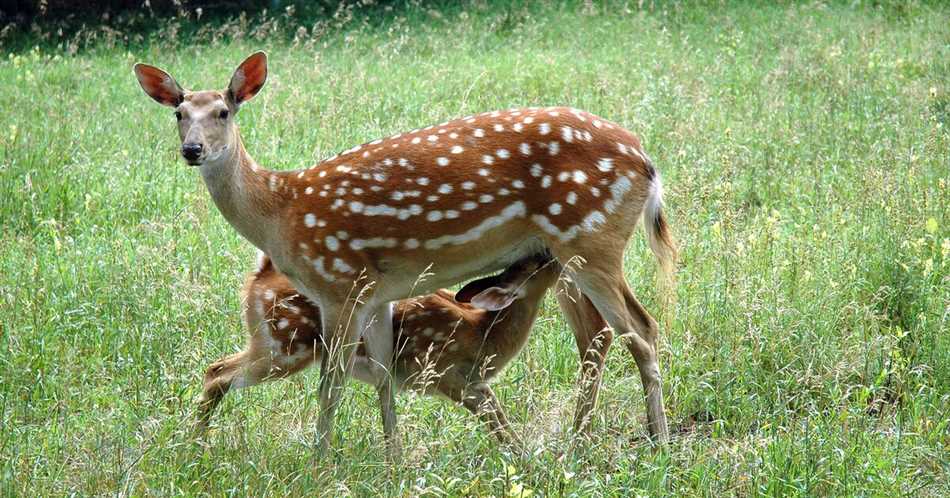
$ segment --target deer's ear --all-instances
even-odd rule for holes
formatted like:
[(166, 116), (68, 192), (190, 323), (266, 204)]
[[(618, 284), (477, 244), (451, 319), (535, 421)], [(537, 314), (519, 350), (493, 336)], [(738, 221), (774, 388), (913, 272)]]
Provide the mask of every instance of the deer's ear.
[(492, 276), (471, 281), (461, 288), (455, 295), (455, 300), (460, 303), (470, 303), (474, 297), (489, 288), (497, 285), (500, 280), (498, 276)]
[(266, 82), (267, 74), (267, 56), (262, 50), (253, 54), (243, 61), (235, 71), (231, 79), (228, 89), (229, 96), (235, 105), (235, 107), (253, 98), (260, 90)]
[(175, 80), (167, 73), (156, 67), (141, 63), (137, 63), (134, 67), (134, 71), (141, 87), (148, 95), (161, 104), (173, 107), (177, 107), (182, 101), (185, 93)]
[(509, 306), (522, 295), (515, 289), (505, 285), (505, 287), (489, 287), (471, 298), (471, 304), (478, 308), (490, 311), (499, 311)]
[(518, 299), (524, 297), (524, 292), (521, 287), (510, 282), (506, 282), (501, 276), (493, 276), (471, 281), (456, 293), (455, 300), (461, 303), (469, 303), (478, 308), (490, 311), (497, 311), (505, 308)]

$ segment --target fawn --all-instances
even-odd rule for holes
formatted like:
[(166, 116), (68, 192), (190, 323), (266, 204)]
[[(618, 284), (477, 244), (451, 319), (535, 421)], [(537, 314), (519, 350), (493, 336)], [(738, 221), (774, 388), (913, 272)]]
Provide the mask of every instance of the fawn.
[[(604, 322), (623, 338), (640, 371), (646, 398), (647, 428), (655, 441), (669, 440), (657, 352), (658, 324), (636, 299), (623, 277), (622, 262), (626, 244), (641, 217), (651, 249), (665, 274), (671, 272), (676, 252), (662, 208), (662, 182), (636, 136), (617, 124), (581, 110), (563, 107), (524, 108), (482, 113), (363, 143), (308, 168), (292, 171), (270, 171), (259, 165), (245, 149), (235, 118), (241, 107), (260, 91), (267, 78), (267, 55), (258, 51), (239, 64), (225, 90), (187, 91), (163, 70), (140, 63), (133, 68), (143, 90), (157, 102), (175, 109), (182, 156), (188, 164), (197, 167), (221, 215), (243, 236), (265, 253), (301, 294), (320, 305), (324, 343), (329, 353), (321, 356), (319, 451), (323, 454), (331, 442), (336, 408), (361, 335), (367, 356), (389, 373), (394, 350), (391, 301), (426, 293), (507, 267), (526, 256), (547, 250), (562, 267), (575, 259), (586, 263), (575, 275), (569, 300), (558, 300), (579, 341), (590, 344)], [(376, 386), (384, 419), (384, 432), (390, 442), (396, 430), (393, 377), (387, 374)], [(580, 398), (574, 424), (580, 428), (598, 387), (592, 384)]]
[[(483, 419), (500, 441), (518, 444), (519, 440), (510, 427), (503, 409), (488, 383), (514, 358), (526, 343), (545, 292), (558, 280), (560, 266), (546, 255), (538, 254), (515, 263), (500, 275), (469, 282), (456, 295), (446, 289), (424, 296), (394, 303), (393, 326), (396, 351), (392, 372), (398, 390), (412, 389), (428, 394), (438, 394), (460, 404)], [(206, 371), (203, 392), (199, 402), (199, 422), (206, 427), (216, 406), (228, 391), (286, 377), (307, 368), (322, 356), (324, 347), (319, 308), (297, 292), (287, 277), (278, 271), (267, 256), (261, 255), (256, 271), (250, 273), (243, 288), (244, 320), (250, 337), (245, 350), (214, 362)], [(366, 355), (364, 346), (359, 344), (353, 374), (358, 379), (375, 387), (387, 373)], [(609, 341), (610, 329), (604, 329), (604, 340)]]

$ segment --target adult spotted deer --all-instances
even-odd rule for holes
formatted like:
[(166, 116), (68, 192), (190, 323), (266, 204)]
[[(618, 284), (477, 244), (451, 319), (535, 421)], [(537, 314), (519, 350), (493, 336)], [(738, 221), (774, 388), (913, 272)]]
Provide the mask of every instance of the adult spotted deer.
[[(397, 388), (441, 395), (460, 404), (483, 419), (495, 435), (504, 442), (518, 442), (502, 407), (488, 383), (514, 358), (526, 343), (543, 297), (558, 278), (560, 266), (544, 255), (535, 255), (515, 263), (500, 275), (471, 282), (456, 294), (444, 289), (422, 297), (398, 301), (394, 305), (393, 326), (396, 349), (393, 374)], [(249, 275), (242, 291), (242, 301), (246, 304), (244, 319), (250, 338), (245, 350), (214, 362), (206, 371), (203, 391), (199, 404), (201, 426), (206, 426), (216, 406), (228, 391), (290, 376), (308, 367), (323, 355), (320, 309), (296, 291), (286, 276), (275, 269), (269, 258), (262, 256), (255, 271)], [(356, 378), (374, 386), (379, 385), (387, 374), (367, 357), (365, 347), (361, 343), (357, 350), (353, 373)], [(609, 328), (603, 332), (609, 337)]]
[[(229, 223), (273, 260), (298, 291), (320, 305), (324, 339), (331, 353), (321, 356), (320, 418), (318, 424), (321, 453), (329, 446), (339, 396), (359, 338), (362, 333), (368, 358), (389, 372), (393, 355), (391, 301), (421, 294), (503, 268), (529, 255), (548, 250), (561, 265), (575, 259), (586, 262), (575, 277), (574, 299), (560, 300), (568, 319), (581, 341), (598, 335), (602, 319), (625, 340), (636, 361), (645, 390), (649, 434), (662, 443), (668, 439), (657, 353), (658, 324), (636, 299), (623, 278), (623, 249), (642, 215), (650, 245), (665, 271), (670, 271), (676, 253), (663, 215), (661, 179), (633, 134), (614, 123), (577, 109), (558, 107), (513, 109), (470, 116), (358, 145), (304, 170), (272, 171), (259, 166), (245, 150), (235, 119), (240, 107), (257, 94), (267, 80), (267, 56), (259, 51), (241, 63), (224, 91), (187, 91), (159, 68), (137, 63), (134, 70), (144, 91), (159, 103), (175, 108), (183, 159), (199, 169), (213, 200)], [(378, 385), (386, 432), (391, 441), (396, 425), (392, 377)], [(374, 285), (353, 299), (353, 285), (359, 275)], [(578, 402), (582, 411), (590, 408), (591, 392)]]

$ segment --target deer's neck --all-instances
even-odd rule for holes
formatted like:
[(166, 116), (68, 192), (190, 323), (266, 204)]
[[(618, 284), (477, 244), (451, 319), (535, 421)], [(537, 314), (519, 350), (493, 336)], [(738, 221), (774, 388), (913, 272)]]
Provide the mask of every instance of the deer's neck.
[(227, 221), (243, 236), (260, 249), (269, 252), (268, 245), (275, 237), (273, 220), (276, 216), (283, 202), (277, 194), (269, 188), (270, 177), (278, 174), (260, 167), (246, 151), (239, 134), (235, 130), (235, 137), (229, 150), (220, 158), (203, 164), (200, 169), (205, 183), (214, 202)]

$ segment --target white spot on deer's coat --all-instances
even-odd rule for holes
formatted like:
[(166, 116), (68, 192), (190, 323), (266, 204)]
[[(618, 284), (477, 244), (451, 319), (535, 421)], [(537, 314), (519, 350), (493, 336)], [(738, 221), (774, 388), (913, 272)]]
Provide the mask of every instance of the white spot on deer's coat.
[(340, 245), (338, 239), (331, 235), (325, 238), (325, 244), (329, 250), (333, 251), (337, 251)]
[(350, 247), (355, 250), (361, 250), (367, 248), (394, 248), (399, 244), (395, 238), (390, 238), (376, 237), (369, 239), (353, 239), (350, 243)]
[(552, 183), (552, 179), (550, 175), (546, 175), (542, 178), (541, 182), (541, 186), (542, 188), (546, 188), (550, 187)]
[(438, 136), (436, 135), (429, 135), (426, 139), (430, 142), (434, 142), (438, 140)]
[(331, 282), (335, 281), (335, 277), (325, 269), (324, 264), (324, 257), (320, 255), (313, 263), (314, 269), (320, 276), (326, 280)]
[(553, 215), (557, 215), (561, 213), (562, 209), (561, 205), (558, 203), (553, 203), (548, 207), (548, 211)]
[(624, 196), (632, 187), (632, 182), (625, 176), (620, 176), (609, 188), (611, 192), (611, 198), (606, 201), (603, 208), (609, 213), (613, 213), (615, 209), (619, 206)]
[(461, 234), (455, 235), (445, 235), (425, 242), (425, 248), (432, 250), (436, 250), (447, 244), (460, 245), (479, 239), (486, 232), (500, 226), (512, 219), (526, 215), (526, 206), (522, 201), (518, 201), (503, 209), (498, 215), (485, 218), (480, 224)]
[(416, 179), (416, 183), (419, 185), (424, 186), (428, 185), (430, 181), (428, 177), (420, 177)]
[(517, 189), (522, 189), (526, 186), (525, 185), (522, 180), (519, 179), (515, 179), (517, 180), (512, 181), (512, 186)]
[(421, 138), (417, 136), (418, 137), (414, 137), (411, 141), (412, 144), (418, 144), (421, 142)]
[(602, 172), (610, 172), (613, 168), (612, 159), (608, 158), (601, 158), (597, 163), (597, 168)]
[(314, 190), (313, 187), (309, 187), (309, 186), (305, 189), (305, 193), (306, 195), (310, 195), (312, 194)]
[(404, 242), (404, 247), (408, 249), (415, 249), (419, 247), (420, 245), (418, 239), (412, 238), (408, 239)]
[(485, 164), (489, 165), (493, 164), (494, 160), (494, 158), (490, 155), (483, 155), (482, 158), (482, 162)]
[(463, 152), (464, 151), (463, 147), (459, 146), (460, 145), (456, 145), (451, 148), (450, 152), (453, 154), (459, 154)]
[(581, 226), (584, 230), (588, 232), (592, 232), (597, 229), (599, 225), (606, 223), (606, 219), (603, 214), (599, 211), (596, 210), (587, 215), (582, 222)]
[(342, 273), (350, 274), (355, 273), (355, 269), (348, 264), (343, 260), (339, 258), (334, 258), (333, 265), (333, 269)]
[(478, 174), (481, 176), (486, 177), (490, 175), (489, 169), (481, 168), (478, 170)]
[(543, 171), (543, 166), (542, 168), (541, 164), (536, 163), (531, 166), (530, 170), (530, 174), (534, 177), (539, 177), (541, 176)]
[(519, 145), (519, 150), (523, 156), (524, 154), (525, 156), (530, 155), (531, 151), (530, 145), (527, 143), (523, 143)]
[(563, 128), (562, 126), (562, 138), (564, 141), (569, 143), (572, 142), (573, 136), (573, 132), (572, 128), (568, 126), (564, 126)]
[(549, 143), (549, 154), (553, 156), (557, 154), (559, 151), (559, 143), (555, 141), (553, 141)]
[(478, 205), (474, 202), (472, 201), (466, 201), (462, 204), (461, 209), (464, 211), (471, 211), (477, 209)]
[(378, 205), (369, 205), (364, 207), (362, 214), (366, 216), (396, 216), (398, 210), (394, 207), (382, 204)]
[(566, 202), (571, 205), (575, 205), (577, 201), (577, 194), (574, 192), (569, 192), (566, 198)]
[(473, 135), (478, 138), (481, 138), (485, 136), (485, 134), (484, 130), (479, 128), (480, 129), (476, 129), (473, 131)]
[(499, 132), (505, 131), (504, 130), (504, 126), (500, 124), (495, 124), (493, 127), (494, 131)]
[(508, 150), (504, 149), (500, 149), (496, 151), (496, 155), (501, 159), (506, 159), (510, 157), (510, 154)]
[(479, 198), (479, 202), (483, 203), (485, 204), (490, 203), (494, 200), (493, 196), (492, 196), (488, 194), (482, 194)]
[(312, 213), (307, 213), (304, 217), (304, 225), (310, 228), (314, 227), (316, 224), (316, 218), (314, 214)]
[(568, 180), (571, 176), (571, 172), (563, 171), (559, 173), (557, 177), (559, 181), (564, 182)]
[(443, 214), (441, 211), (437, 210), (433, 210), (428, 213), (426, 217), (428, 221), (433, 222), (439, 221), (443, 218)]
[(550, 131), (550, 124), (546, 123), (541, 123), (539, 126), (539, 134), (543, 135), (547, 135)]
[(440, 185), (437, 191), (441, 194), (448, 194), (452, 192), (453, 188), (451, 184), (444, 184)]
[(438, 157), (436, 160), (437, 165), (441, 167), (447, 166), (449, 164), (449, 160), (447, 158), (443, 157)]
[(290, 323), (288, 319), (284, 318), (282, 318), (277, 324), (277, 326), (278, 330), (282, 330), (287, 328), (288, 327)]
[(444, 214), (446, 219), (457, 219), (460, 215), (459, 211), (455, 210), (446, 210)]
[(575, 170), (573, 173), (573, 182), (580, 184), (584, 184), (588, 177), (586, 173), (581, 170)]
[(471, 181), (466, 181), (461, 184), (461, 188), (464, 190), (473, 190), (475, 187), (475, 183)]

